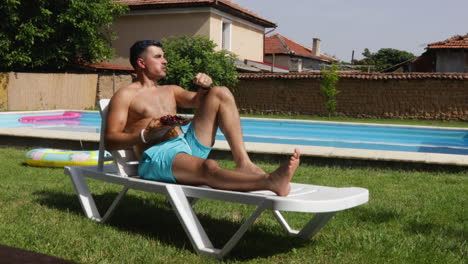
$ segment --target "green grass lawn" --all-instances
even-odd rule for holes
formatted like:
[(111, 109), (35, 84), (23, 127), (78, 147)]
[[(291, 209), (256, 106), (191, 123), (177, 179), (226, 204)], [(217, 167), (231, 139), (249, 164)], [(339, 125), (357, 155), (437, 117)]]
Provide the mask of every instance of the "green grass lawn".
[[(442, 172), (414, 171), (383, 168), (348, 168), (336, 166), (320, 166), (303, 164), (298, 170), (293, 182), (335, 186), (360, 186), (370, 190), (370, 200), (368, 204), (339, 213), (311, 240), (287, 237), (270, 212), (263, 214), (224, 261), (230, 263), (460, 263), (466, 263), (468, 248), (467, 240), (468, 218), (468, 170), (461, 172)], [(69, 178), (59, 169), (29, 167), (22, 164), (22, 157), (27, 149), (1, 148), (0, 153), (0, 244), (21, 248), (83, 263), (216, 263), (217, 261), (196, 254), (171, 208), (162, 195), (130, 191), (109, 222), (105, 224), (99, 224), (85, 218)], [(207, 201), (201, 201), (194, 206), (216, 247), (227, 241), (238, 226), (240, 221), (250, 215), (253, 207), (241, 205)], [(93, 192), (97, 194), (97, 203), (107, 207), (120, 188), (115, 186), (96, 181), (90, 181)], [(309, 219), (310, 215), (290, 213), (285, 215), (296, 228)], [(278, 164), (260, 163), (265, 170), (272, 170)], [(221, 161), (224, 167), (232, 168), (234, 164), (230, 161)]]

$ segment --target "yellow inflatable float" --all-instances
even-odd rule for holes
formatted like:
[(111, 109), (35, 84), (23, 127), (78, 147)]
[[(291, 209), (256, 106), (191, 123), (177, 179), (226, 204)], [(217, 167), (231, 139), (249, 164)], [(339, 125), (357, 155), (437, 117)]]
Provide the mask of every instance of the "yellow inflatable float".
[[(25, 163), (32, 166), (47, 167), (53, 167), (76, 166), (90, 166), (97, 165), (98, 161), (98, 155), (99, 151), (84, 151), (64, 150), (43, 148), (41, 149), (34, 149), (27, 152), (24, 157), (25, 159)], [(105, 160), (107, 160), (112, 156), (106, 150), (105, 155)], [(105, 164), (111, 163), (113, 161), (106, 161)]]

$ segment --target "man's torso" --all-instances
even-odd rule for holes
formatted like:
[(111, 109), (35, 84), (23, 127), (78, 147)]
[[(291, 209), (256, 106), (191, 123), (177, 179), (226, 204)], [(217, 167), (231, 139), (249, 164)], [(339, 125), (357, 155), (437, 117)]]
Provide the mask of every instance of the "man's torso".
[[(155, 86), (157, 87), (146, 88), (136, 87), (128, 88), (134, 89), (133, 96), (130, 101), (126, 126), (125, 127), (125, 132), (134, 133), (143, 129), (146, 128), (150, 121), (155, 118), (158, 118), (165, 115), (175, 115), (177, 111), (177, 106), (174, 92), (171, 86)], [(142, 143), (135, 145), (134, 150), (138, 157), (140, 157), (142, 152), (149, 147), (149, 146)], [(176, 133), (181, 133), (180, 128), (176, 128)], [(163, 142), (163, 138), (161, 141), (153, 143)]]

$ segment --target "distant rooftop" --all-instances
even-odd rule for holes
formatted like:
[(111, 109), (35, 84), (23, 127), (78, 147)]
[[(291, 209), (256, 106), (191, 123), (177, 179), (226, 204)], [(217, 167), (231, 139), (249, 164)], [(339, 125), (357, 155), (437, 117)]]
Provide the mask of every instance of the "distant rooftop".
[(280, 34), (275, 34), (265, 38), (265, 54), (288, 54), (292, 55), (303, 56), (320, 60), (329, 61), (336, 61), (336, 59), (331, 57), (326, 56), (321, 54), (317, 56), (312, 53), (312, 49), (304, 46), (293, 41), (287, 38)]
[(468, 49), (468, 34), (464, 35), (458, 35), (446, 40), (429, 44), (428, 45), (426, 49)]
[(246, 9), (228, 0), (114, 0), (120, 3), (125, 4), (129, 6), (131, 10), (174, 8), (197, 7), (211, 7), (242, 18), (246, 20), (262, 26), (268, 28), (275, 28), (277, 27), (276, 23), (266, 19), (249, 10)]

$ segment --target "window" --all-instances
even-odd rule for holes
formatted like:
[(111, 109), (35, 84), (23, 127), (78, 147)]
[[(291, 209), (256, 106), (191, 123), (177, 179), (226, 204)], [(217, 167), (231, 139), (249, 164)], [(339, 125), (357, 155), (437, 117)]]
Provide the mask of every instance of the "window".
[(231, 51), (231, 40), (232, 26), (232, 22), (227, 20), (224, 20), (223, 18), (222, 25), (222, 49), (229, 51)]

